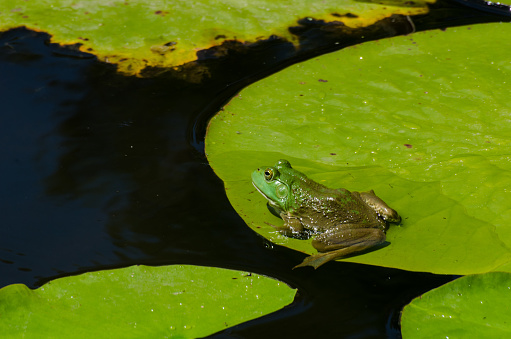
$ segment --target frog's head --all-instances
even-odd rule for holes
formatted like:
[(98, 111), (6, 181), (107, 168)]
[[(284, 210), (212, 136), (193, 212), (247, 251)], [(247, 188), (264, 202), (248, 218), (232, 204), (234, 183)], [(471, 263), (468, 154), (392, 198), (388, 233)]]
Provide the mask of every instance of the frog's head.
[(268, 201), (270, 205), (278, 210), (284, 211), (288, 211), (294, 202), (292, 195), (291, 186), (295, 178), (294, 171), (287, 160), (280, 160), (272, 167), (260, 167), (252, 173), (252, 183), (256, 188)]

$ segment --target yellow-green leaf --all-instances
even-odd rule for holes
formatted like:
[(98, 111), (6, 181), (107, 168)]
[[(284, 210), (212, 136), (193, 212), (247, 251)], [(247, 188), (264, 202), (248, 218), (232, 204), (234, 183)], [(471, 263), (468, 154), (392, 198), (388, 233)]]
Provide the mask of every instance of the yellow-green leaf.
[(27, 1), (3, 0), (0, 4), (0, 30), (22, 26), (51, 34), (53, 42), (63, 44), (81, 44), (80, 50), (95, 54), (101, 60), (117, 64), (121, 72), (128, 74), (138, 74), (145, 66), (172, 67), (196, 60), (198, 51), (221, 45), (225, 40), (235, 40), (244, 43), (252, 43), (274, 35), (297, 44), (297, 38), (289, 32), (289, 27), (298, 25), (297, 21), (308, 17), (329, 22), (341, 22), (348, 27), (365, 27), (394, 14), (415, 15), (427, 13), (426, 1), (415, 1), (413, 6), (406, 2), (388, 5), (350, 0), (322, 1), (306, 0), (282, 1), (259, 0), (255, 1), (224, 0), (206, 1), (164, 1), (118, 0), (105, 1), (89, 0), (49, 0)]

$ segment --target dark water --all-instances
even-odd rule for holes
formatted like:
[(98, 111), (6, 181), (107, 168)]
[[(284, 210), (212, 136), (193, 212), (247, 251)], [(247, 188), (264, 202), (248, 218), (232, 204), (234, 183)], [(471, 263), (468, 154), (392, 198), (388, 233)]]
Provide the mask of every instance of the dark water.
[[(246, 270), (278, 278), (299, 289), (299, 296), (294, 304), (279, 312), (239, 326), (217, 335), (248, 338), (292, 336), (297, 338), (312, 337), (375, 338), (384, 337), (399, 338), (399, 312), (406, 303), (422, 293), (453, 279), (453, 277), (337, 262), (326, 265), (317, 271), (308, 268), (291, 270), (305, 255), (281, 247), (273, 246), (250, 230), (230, 206), (221, 182), (212, 171), (203, 154), (202, 146), (204, 122), (242, 87), (272, 69), (272, 60), (261, 58), (259, 71), (257, 67), (249, 75), (240, 68), (232, 67), (222, 70), (230, 75), (223, 80), (212, 80), (201, 86), (180, 82), (164, 76), (148, 79), (118, 76), (113, 66), (97, 62), (93, 56), (49, 44), (47, 34), (18, 29), (0, 35), (0, 159), (1, 163), (0, 196), (0, 287), (14, 283), (22, 283), (34, 288), (53, 278), (89, 271), (134, 265), (196, 264)], [(290, 52), (290, 46), (283, 44), (279, 48), (282, 56)]]

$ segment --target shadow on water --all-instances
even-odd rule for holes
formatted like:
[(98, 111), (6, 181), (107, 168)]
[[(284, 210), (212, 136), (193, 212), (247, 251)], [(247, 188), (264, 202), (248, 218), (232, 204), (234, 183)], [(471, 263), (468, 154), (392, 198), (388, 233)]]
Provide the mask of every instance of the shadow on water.
[[(303, 259), (303, 254), (270, 244), (250, 230), (231, 207), (225, 195), (223, 185), (210, 168), (203, 154), (203, 139), (207, 119), (245, 85), (284, 66), (281, 62), (295, 52), (291, 45), (278, 39), (261, 46), (255, 59), (238, 55), (237, 64), (219, 64), (215, 71), (225, 77), (213, 76), (201, 86), (174, 79), (164, 72), (157, 77), (144, 79), (117, 75), (112, 65), (101, 63), (88, 54), (50, 44), (48, 35), (19, 28), (0, 35), (0, 94), (2, 105), (0, 120), (2, 177), (0, 245), (0, 287), (14, 282), (36, 287), (52, 278), (94, 270), (133, 265), (190, 264), (207, 265), (251, 271), (278, 278), (301, 290), (296, 303), (274, 314), (235, 327), (217, 335), (248, 338), (275, 337), (285, 334), (300, 337), (316, 334), (363, 338), (386, 336), (400, 338), (398, 323), (400, 309), (414, 297), (455, 278), (338, 262), (328, 264), (316, 271), (309, 268), (290, 270)], [(313, 37), (321, 23), (315, 23), (301, 33)]]
[[(88, 55), (47, 44), (48, 36), (18, 29), (2, 35), (2, 75), (10, 83), (2, 82), (3, 108), (1, 129), (3, 142), (11, 147), (2, 151), (3, 164), (7, 168), (9, 181), (2, 197), (4, 227), (1, 246), (2, 261), (9, 273), (2, 275), (2, 285), (19, 281), (33, 286), (37, 279), (100, 265), (122, 266), (137, 263), (197, 262), (212, 253), (228, 262), (236, 261), (229, 247), (256, 248), (264, 241), (250, 232), (230, 207), (221, 182), (210, 169), (204, 156), (194, 148), (188, 140), (189, 129), (194, 123), (193, 114), (215, 101), (222, 89), (217, 87), (197, 91), (197, 86), (165, 79), (143, 79), (124, 77), (116, 74), (114, 67), (100, 63)], [(215, 236), (221, 233), (232, 237)]]

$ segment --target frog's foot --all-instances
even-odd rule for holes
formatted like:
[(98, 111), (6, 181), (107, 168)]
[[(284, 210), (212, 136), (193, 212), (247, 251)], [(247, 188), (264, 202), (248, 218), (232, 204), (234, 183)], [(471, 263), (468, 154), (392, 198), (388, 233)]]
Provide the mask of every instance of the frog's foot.
[(309, 256), (304, 259), (303, 262), (296, 266), (292, 268), (294, 269), (301, 267), (311, 266), (315, 269), (329, 261), (334, 259), (338, 257), (338, 254), (333, 252), (329, 252), (327, 253), (317, 253), (319, 254)]
[(377, 228), (368, 228), (342, 229), (344, 225), (339, 228), (322, 234), (318, 236), (313, 240), (312, 244), (320, 253), (305, 258), (303, 262), (293, 268), (308, 266), (314, 267), (315, 269), (329, 261), (349, 255), (356, 252), (362, 251), (384, 242), (386, 237), (384, 232)]
[(324, 253), (319, 253), (305, 258), (302, 263), (292, 268), (294, 269), (300, 267), (311, 266), (316, 269), (329, 261), (340, 258), (344, 257), (355, 252), (361, 251), (368, 248), (372, 246), (364, 245), (355, 245), (350, 247)]

